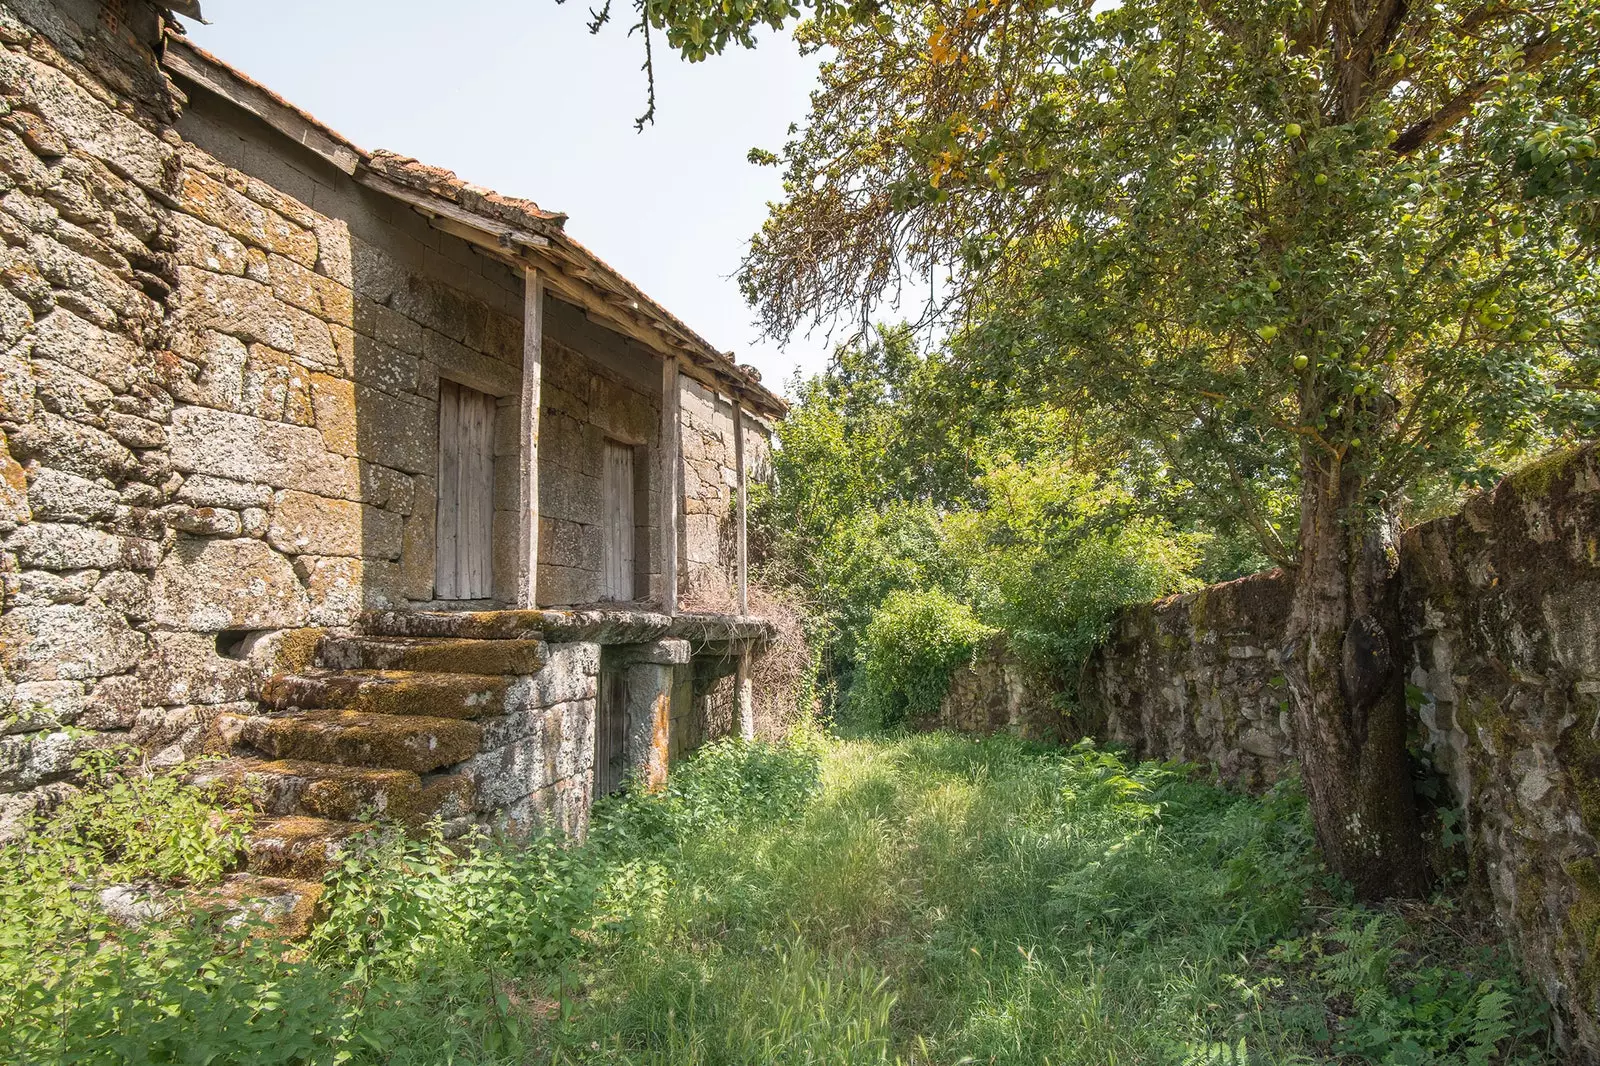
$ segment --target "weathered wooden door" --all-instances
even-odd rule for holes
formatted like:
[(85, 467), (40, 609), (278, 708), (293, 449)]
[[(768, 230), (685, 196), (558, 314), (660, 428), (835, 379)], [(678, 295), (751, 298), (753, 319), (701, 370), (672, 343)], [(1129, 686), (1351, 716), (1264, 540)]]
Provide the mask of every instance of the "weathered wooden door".
[(597, 798), (616, 792), (622, 787), (626, 776), (626, 708), (625, 671), (603, 648), (594, 734), (593, 796)]
[(436, 540), (435, 596), (439, 599), (481, 599), (490, 597), (492, 585), (490, 541), (493, 516), (493, 432), (496, 398), (441, 378), (439, 401), (439, 465)]
[(634, 448), (608, 439), (604, 445), (602, 489), (602, 562), (600, 596), (603, 601), (625, 601), (634, 599), (635, 530), (634, 515)]

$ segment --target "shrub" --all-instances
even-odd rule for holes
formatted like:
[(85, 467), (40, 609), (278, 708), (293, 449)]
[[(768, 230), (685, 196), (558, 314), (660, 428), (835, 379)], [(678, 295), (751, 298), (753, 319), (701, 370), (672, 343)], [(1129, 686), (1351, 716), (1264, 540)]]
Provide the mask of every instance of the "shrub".
[(1116, 609), (1195, 585), (1191, 576), (1206, 538), (1178, 532), (1165, 520), (1140, 513), (1127, 490), (1102, 478), (1077, 471), (1065, 461), (1041, 461), (1030, 464), (1002, 463), (977, 480), (988, 498), (985, 505), (952, 513), (943, 523), (945, 550), (959, 560), (967, 576), (971, 599), (984, 621), (1005, 631), (1015, 652), (1052, 672), (1069, 695), (1083, 661), (1107, 632)]
[(897, 590), (889, 594), (875, 613), (865, 632), (862, 677), (853, 696), (860, 716), (889, 726), (935, 713), (947, 690), (953, 670), (970, 661), (982, 643), (995, 633), (980, 621), (970, 608), (937, 588), (914, 591)]

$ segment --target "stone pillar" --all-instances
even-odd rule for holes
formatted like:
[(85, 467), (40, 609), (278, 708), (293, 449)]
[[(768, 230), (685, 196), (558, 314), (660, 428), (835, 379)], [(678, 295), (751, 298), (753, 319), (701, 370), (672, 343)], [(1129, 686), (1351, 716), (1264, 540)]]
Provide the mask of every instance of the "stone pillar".
[(634, 646), (621, 653), (624, 691), (625, 737), (624, 749), (627, 766), (647, 788), (654, 790), (665, 785), (669, 764), (671, 704), (675, 683), (675, 667), (689, 663), (690, 653), (688, 642), (680, 639), (664, 639), (653, 643)]
[(746, 740), (753, 740), (755, 736), (755, 721), (751, 672), (751, 652), (748, 644), (740, 649), (736, 671), (736, 703), (739, 732), (741, 737)]

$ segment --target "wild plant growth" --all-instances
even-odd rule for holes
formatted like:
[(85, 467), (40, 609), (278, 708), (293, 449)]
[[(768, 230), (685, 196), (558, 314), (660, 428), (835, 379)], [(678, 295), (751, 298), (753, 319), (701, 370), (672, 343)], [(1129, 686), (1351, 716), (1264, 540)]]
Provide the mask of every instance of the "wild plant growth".
[(451, 844), (376, 829), (330, 878), (328, 914), (311, 941), (292, 950), (224, 917), (182, 911), (130, 930), (102, 914), (98, 888), (155, 871), (156, 863), (126, 861), (150, 841), (206, 839), (205, 861), (166, 869), (195, 884), (216, 877), (237, 839), (194, 791), (150, 774), (126, 776), (116, 799), (94, 801), (102, 822), (134, 845), (121, 853), (63, 830), (0, 853), (0, 1047), (17, 1063), (611, 1063), (668, 1064), (1233, 1063), (1554, 1063), (1541, 1004), (1445, 901), (1403, 911), (1362, 909), (1318, 866), (1302, 799), (1291, 783), (1258, 800), (1217, 789), (1181, 767), (1129, 763), (1087, 745), (1068, 751), (940, 735), (841, 742), (804, 735), (782, 745), (717, 742), (676, 771), (667, 791), (602, 802), (585, 843)]

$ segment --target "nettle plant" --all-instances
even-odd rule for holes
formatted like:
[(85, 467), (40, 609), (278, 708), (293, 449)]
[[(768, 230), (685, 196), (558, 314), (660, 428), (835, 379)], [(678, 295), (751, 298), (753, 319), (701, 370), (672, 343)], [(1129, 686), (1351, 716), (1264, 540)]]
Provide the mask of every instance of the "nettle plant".
[[(1368, 896), (1420, 890), (1425, 873), (1404, 748), (1404, 702), (1395, 654), (1394, 533), (1411, 505), (1483, 483), (1516, 456), (1600, 428), (1593, 115), (1600, 114), (1600, 8), (1588, 0), (1352, 0), (1157, 0), (1129, 3), (936, 0), (848, 6), (820, 1), (796, 32), (805, 45), (829, 52), (806, 124), (780, 153), (752, 152), (752, 159), (785, 167), (785, 194), (754, 241), (741, 280), (772, 335), (872, 312), (906, 293), (932, 293), (928, 311), (960, 326), (958, 352), (979, 392), (1064, 404), (1102, 435), (1150, 451), (1244, 526), (1295, 579), (1284, 666), (1318, 838), (1330, 863)], [(640, 0), (639, 13), (693, 59), (797, 14), (791, 4), (724, 8)]]

